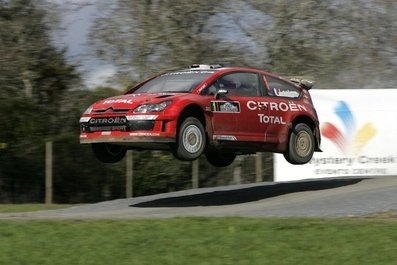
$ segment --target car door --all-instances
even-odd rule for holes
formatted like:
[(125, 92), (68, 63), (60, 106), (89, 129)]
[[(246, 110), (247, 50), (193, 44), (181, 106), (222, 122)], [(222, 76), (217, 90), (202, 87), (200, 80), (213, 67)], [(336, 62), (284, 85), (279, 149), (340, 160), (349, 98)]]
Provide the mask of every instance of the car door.
[(252, 142), (264, 142), (266, 139), (266, 134), (269, 124), (263, 121), (263, 117), (267, 115), (269, 111), (264, 95), (264, 83), (261, 79), (260, 74), (248, 72), (247, 73), (243, 73), (239, 76), (240, 82), (240, 89), (235, 93), (241, 105), (241, 114), (237, 119), (236, 123), (238, 128), (238, 135), (240, 140)]
[(260, 114), (266, 112), (267, 109), (262, 108), (261, 102), (262, 98), (261, 85), (259, 74), (252, 72), (236, 72), (224, 75), (217, 80), (217, 89), (227, 91), (227, 94), (222, 94), (219, 98), (211, 101), (211, 108), (213, 115), (212, 123), (213, 125), (215, 138), (218, 137), (231, 140), (246, 141), (259, 141), (263, 142), (267, 124), (259, 122)]
[(216, 96), (217, 92), (223, 90), (228, 93), (227, 88), (223, 86), (223, 84), (218, 82), (218, 79), (216, 82), (206, 89), (206, 95), (210, 97), (209, 105), (207, 109), (211, 118), (211, 124), (213, 133), (212, 140), (228, 140), (233, 141), (237, 140), (236, 135), (237, 126), (236, 123), (236, 118), (239, 114), (241, 109), (240, 102), (236, 101), (228, 96), (227, 94), (222, 93)]

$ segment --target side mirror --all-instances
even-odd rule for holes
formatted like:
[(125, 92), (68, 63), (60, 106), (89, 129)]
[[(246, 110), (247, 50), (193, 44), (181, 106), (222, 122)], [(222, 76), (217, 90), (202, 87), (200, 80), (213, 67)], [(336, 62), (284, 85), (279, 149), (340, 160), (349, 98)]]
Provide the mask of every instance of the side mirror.
[(215, 97), (215, 99), (218, 99), (222, 96), (228, 94), (228, 90), (224, 89), (220, 89), (216, 92)]

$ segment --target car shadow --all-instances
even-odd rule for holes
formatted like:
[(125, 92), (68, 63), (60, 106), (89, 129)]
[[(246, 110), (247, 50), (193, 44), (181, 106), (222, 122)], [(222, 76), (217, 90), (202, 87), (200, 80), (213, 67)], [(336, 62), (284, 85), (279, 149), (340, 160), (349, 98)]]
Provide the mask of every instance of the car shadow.
[(206, 192), (197, 194), (178, 196), (151, 200), (130, 205), (130, 207), (148, 208), (165, 207), (184, 207), (207, 206), (214, 206), (231, 205), (257, 201), (264, 199), (275, 197), (286, 194), (300, 192), (322, 190), (332, 189), (355, 184), (360, 182), (366, 178), (345, 178), (343, 179), (313, 180), (282, 183), (264, 183), (263, 185), (259, 186), (237, 189)]

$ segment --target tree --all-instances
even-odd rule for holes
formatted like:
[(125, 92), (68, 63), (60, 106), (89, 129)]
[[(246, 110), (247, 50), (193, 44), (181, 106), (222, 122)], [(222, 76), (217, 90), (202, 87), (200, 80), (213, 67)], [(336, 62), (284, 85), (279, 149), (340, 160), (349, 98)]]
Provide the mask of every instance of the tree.
[(135, 70), (133, 78), (140, 80), (155, 72), (169, 68), (180, 67), (186, 67), (192, 63), (215, 62), (223, 61), (227, 57), (228, 49), (215, 50), (214, 40), (206, 31), (207, 19), (216, 13), (216, 8), (224, 2), (212, 3), (194, 0), (189, 2), (183, 1), (158, 1), (154, 0), (126, 1), (120, 0), (116, 9), (106, 18), (99, 19), (91, 36), (98, 49), (98, 54), (117, 63), (121, 71), (131, 76), (131, 69)]
[(267, 44), (272, 67), (275, 71), (289, 75), (307, 75), (315, 77), (318, 87), (335, 88), (354, 88), (385, 87), (392, 86), (396, 79), (391, 73), (396, 71), (396, 64), (392, 62), (397, 52), (395, 46), (397, 35), (393, 21), (396, 8), (390, 1), (356, 1), (334, 2), (315, 0), (296, 1), (292, 0), (279, 0), (267, 5), (258, 4), (262, 1), (253, 1), (257, 7), (272, 15), (274, 19), (274, 31)]
[(14, 1), (0, 1), (0, 52), (2, 56), (0, 60), (0, 108), (1, 113), (0, 120), (0, 142), (7, 143), (7, 148), (0, 151), (2, 162), (0, 174), (3, 187), (15, 193), (26, 194), (19, 199), (36, 198), (42, 193), (43, 159), (43, 147), (46, 140), (53, 138), (65, 129), (64, 121), (69, 119), (65, 116), (61, 117), (61, 113), (65, 115), (74, 108), (73, 104), (64, 104), (71, 100), (65, 92), (71, 89), (73, 84), (78, 84), (78, 75), (75, 71), (74, 67), (65, 63), (64, 52), (58, 50), (52, 45), (48, 29), (44, 21), (45, 12), (38, 8), (36, 1), (22, 0)]

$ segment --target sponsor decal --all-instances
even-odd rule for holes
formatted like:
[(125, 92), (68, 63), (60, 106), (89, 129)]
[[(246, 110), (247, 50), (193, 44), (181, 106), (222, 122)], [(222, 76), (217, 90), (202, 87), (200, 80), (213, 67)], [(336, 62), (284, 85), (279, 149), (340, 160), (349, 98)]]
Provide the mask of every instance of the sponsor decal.
[(296, 91), (292, 90), (282, 90), (278, 88), (274, 88), (273, 90), (275, 95), (280, 97), (284, 97), (295, 98), (299, 97), (300, 94)]
[(229, 135), (213, 135), (213, 139), (216, 140), (222, 140), (233, 141), (237, 141), (237, 138), (235, 136)]
[(89, 129), (90, 132), (96, 132), (100, 131), (105, 132), (101, 134), (104, 135), (106, 135), (106, 133), (110, 133), (110, 131), (126, 131), (126, 129), (127, 129), (125, 125), (117, 125), (105, 126), (101, 125), (99, 126), (90, 126)]
[(229, 101), (211, 101), (211, 111), (215, 112), (230, 113), (240, 113), (240, 104), (239, 102)]
[(144, 132), (132, 132), (128, 134), (130, 135), (128, 136), (160, 136), (160, 133), (156, 133)]
[(286, 122), (284, 121), (282, 116), (270, 116), (262, 114), (258, 114), (259, 120), (260, 123), (269, 124), (286, 124)]
[(208, 84), (206, 82), (202, 84), (197, 90), (201, 92), (201, 90), (205, 88)]
[(252, 111), (259, 110), (269, 109), (271, 111), (281, 111), (285, 112), (290, 111), (294, 112), (301, 111), (307, 111), (306, 107), (300, 104), (298, 104), (292, 101), (286, 102), (279, 102), (259, 101), (248, 101), (247, 104), (247, 108)]
[(128, 121), (133, 120), (153, 120), (157, 119), (158, 115), (127, 115), (126, 117)]
[(118, 103), (133, 104), (133, 100), (131, 99), (107, 99), (109, 100), (105, 100), (101, 103), (104, 104), (109, 104)]
[[(296, 103), (292, 101), (286, 102), (282, 102), (260, 101), (248, 101), (247, 104), (247, 108), (252, 111), (264, 110), (277, 111), (287, 112), (289, 111), (293, 112), (300, 111), (305, 111), (307, 110), (305, 106)], [(264, 124), (285, 124), (287, 123), (283, 120), (283, 116), (277, 116), (261, 114), (259, 113), (258, 115), (259, 123)]]
[(116, 124), (124, 124), (127, 122), (127, 118), (125, 117), (107, 117), (105, 118), (91, 118), (89, 122), (89, 124), (93, 125), (96, 124), (100, 124), (102, 125), (107, 124), (111, 125)]

